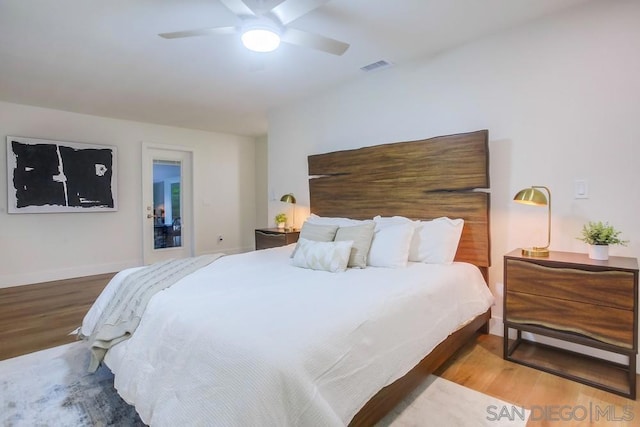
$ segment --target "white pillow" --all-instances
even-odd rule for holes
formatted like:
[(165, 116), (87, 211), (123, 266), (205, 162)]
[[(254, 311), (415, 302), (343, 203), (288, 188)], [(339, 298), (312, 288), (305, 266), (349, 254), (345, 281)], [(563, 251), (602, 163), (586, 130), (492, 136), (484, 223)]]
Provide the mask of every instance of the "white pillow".
[(367, 264), (371, 266), (396, 268), (397, 267), (406, 267), (408, 261), (410, 245), (414, 231), (414, 223), (400, 223), (381, 227), (375, 231), (368, 258)]
[(329, 225), (337, 225), (341, 227), (346, 226), (353, 226), (362, 224), (365, 221), (347, 218), (333, 217), (322, 217), (315, 214), (311, 214), (307, 219), (307, 221), (314, 224)]
[(403, 224), (413, 224), (415, 228), (418, 225), (419, 221), (414, 221), (408, 218), (401, 216), (385, 217), (377, 216), (373, 218), (373, 219), (376, 224), (376, 230), (386, 227), (394, 225)]
[(462, 232), (464, 224), (464, 220), (460, 219), (451, 219), (447, 217), (442, 217), (429, 221), (414, 221), (402, 216), (386, 217), (377, 216), (373, 219), (376, 223), (376, 230), (391, 225), (412, 223), (415, 227), (415, 231), (411, 242), (408, 261), (417, 262), (444, 264), (449, 264), (453, 262)]
[(318, 242), (300, 238), (298, 244), (296, 252), (293, 258), (293, 265), (298, 267), (331, 272), (341, 272), (346, 270), (350, 255), (353, 241), (325, 242)]
[(335, 236), (335, 241), (353, 241), (350, 258), (348, 263), (348, 267), (366, 268), (368, 255), (372, 241), (375, 225), (374, 221), (364, 221), (361, 225), (342, 227), (339, 228)]
[(451, 219), (446, 217), (442, 217), (429, 221), (420, 221), (416, 229), (411, 245), (409, 257), (410, 261), (439, 264), (449, 264), (453, 262), (455, 257), (464, 225), (464, 219)]

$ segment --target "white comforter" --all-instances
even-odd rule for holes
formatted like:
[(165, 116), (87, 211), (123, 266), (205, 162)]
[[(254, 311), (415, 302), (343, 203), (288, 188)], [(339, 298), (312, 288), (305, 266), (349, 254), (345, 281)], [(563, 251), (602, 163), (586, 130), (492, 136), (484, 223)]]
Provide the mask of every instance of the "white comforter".
[[(289, 256), (294, 246), (290, 246), (225, 257), (194, 273), (153, 297), (137, 330), (129, 340), (117, 345), (108, 352), (105, 361), (115, 374), (115, 387), (124, 399), (135, 406), (144, 422), (160, 426), (196, 425), (251, 426), (316, 426), (345, 425), (377, 391), (406, 373), (451, 333), (488, 308), (493, 300), (478, 269), (468, 264), (432, 265), (413, 263), (402, 269), (368, 268), (350, 269), (343, 273), (329, 273), (292, 267)], [(85, 317), (84, 332), (89, 331), (98, 307)]]

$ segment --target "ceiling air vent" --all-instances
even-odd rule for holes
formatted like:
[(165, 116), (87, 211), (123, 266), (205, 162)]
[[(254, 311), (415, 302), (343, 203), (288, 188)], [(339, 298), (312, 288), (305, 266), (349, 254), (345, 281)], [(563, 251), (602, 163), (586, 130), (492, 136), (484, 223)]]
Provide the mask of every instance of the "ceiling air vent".
[(383, 60), (378, 61), (362, 67), (360, 69), (366, 72), (370, 72), (375, 70), (379, 70), (385, 68), (391, 67), (393, 64), (387, 61)]

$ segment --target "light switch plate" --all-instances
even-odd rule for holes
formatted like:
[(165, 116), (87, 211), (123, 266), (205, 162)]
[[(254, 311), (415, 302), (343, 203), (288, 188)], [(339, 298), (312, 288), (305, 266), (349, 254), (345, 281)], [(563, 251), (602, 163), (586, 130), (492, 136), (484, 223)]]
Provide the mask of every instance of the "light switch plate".
[(577, 199), (587, 199), (589, 198), (588, 189), (588, 183), (586, 179), (576, 179), (574, 182), (574, 198)]

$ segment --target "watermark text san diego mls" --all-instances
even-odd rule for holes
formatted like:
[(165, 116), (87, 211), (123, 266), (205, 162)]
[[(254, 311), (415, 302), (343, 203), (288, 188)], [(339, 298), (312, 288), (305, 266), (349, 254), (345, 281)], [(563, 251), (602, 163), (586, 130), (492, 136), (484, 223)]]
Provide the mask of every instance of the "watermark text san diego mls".
[[(590, 422), (605, 421), (630, 421), (634, 419), (633, 406), (629, 406), (603, 405), (590, 403), (587, 405), (533, 405), (529, 407), (530, 413), (529, 420), (536, 421), (586, 421)], [(488, 421), (515, 420), (526, 420), (526, 408), (521, 406), (509, 405), (490, 405), (486, 407)]]

